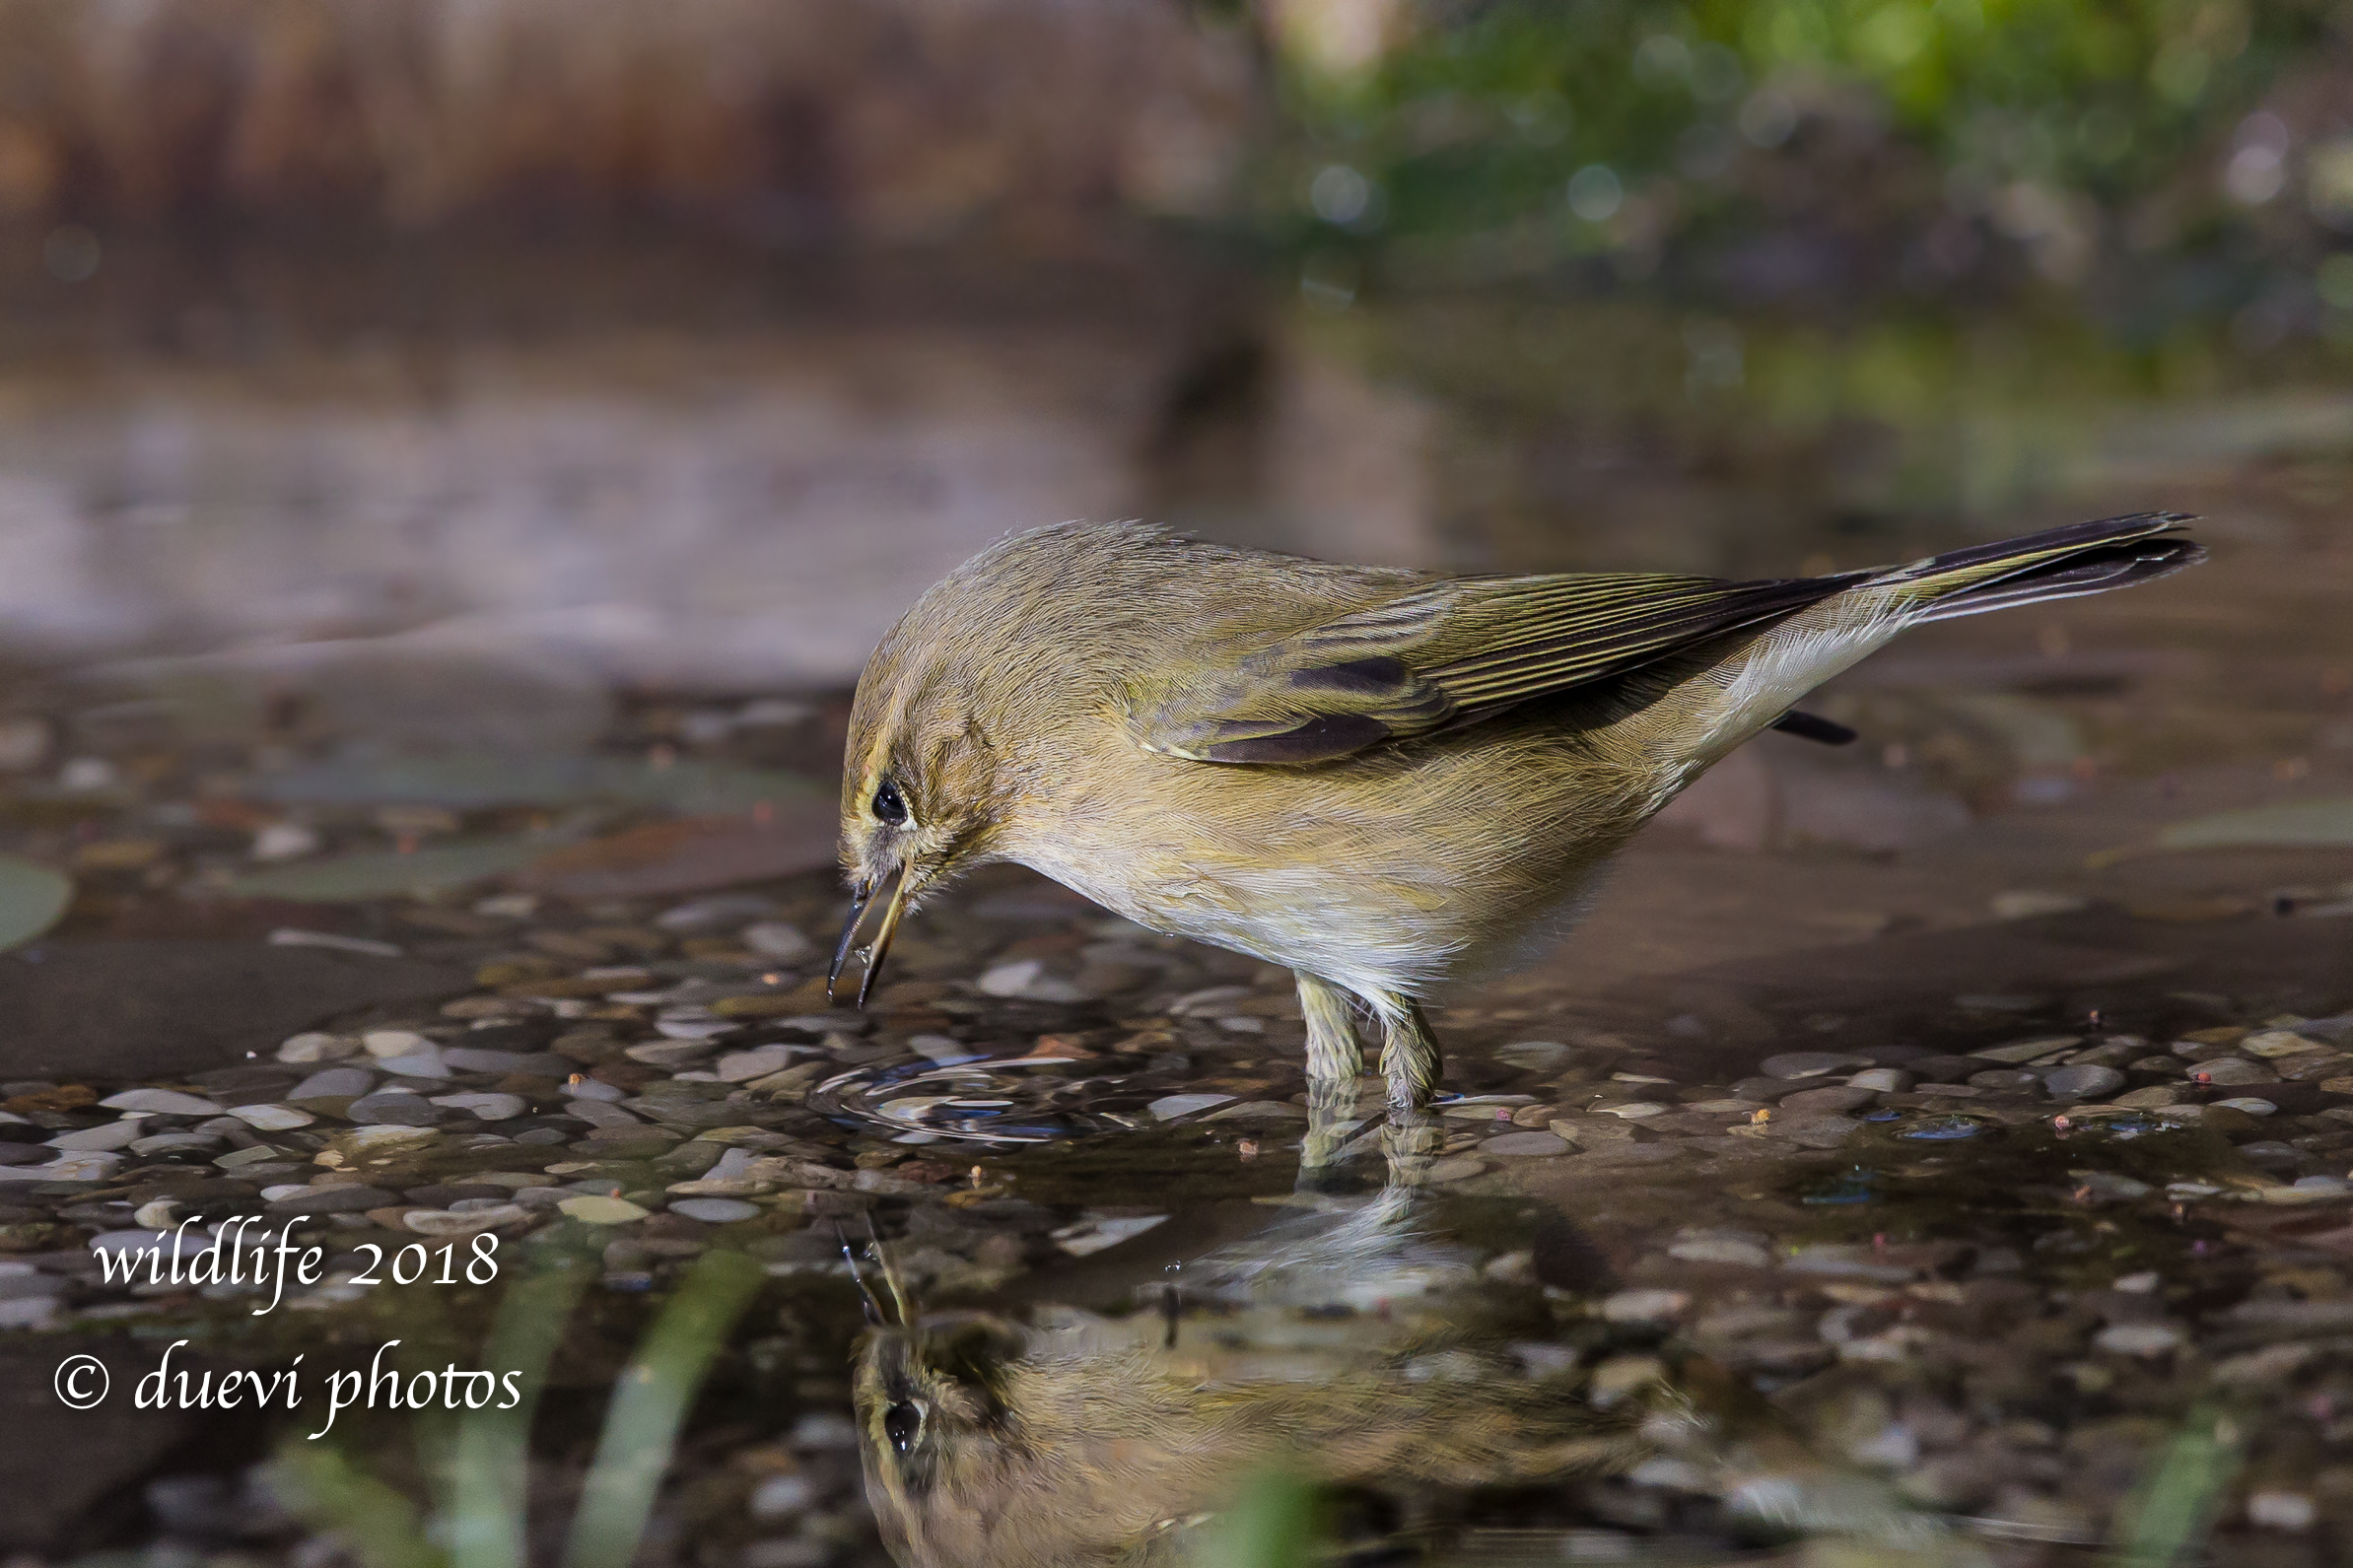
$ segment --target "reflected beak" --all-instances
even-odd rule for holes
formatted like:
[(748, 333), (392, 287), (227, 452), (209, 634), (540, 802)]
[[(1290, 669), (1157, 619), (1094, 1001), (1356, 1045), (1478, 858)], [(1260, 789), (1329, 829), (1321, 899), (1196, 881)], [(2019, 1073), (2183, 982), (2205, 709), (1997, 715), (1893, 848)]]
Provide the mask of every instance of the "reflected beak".
[[(865, 965), (856, 1003), (863, 1010), (880, 974), (904, 911), (911, 878), (904, 867), (897, 874), (875, 935), (865, 949)], [(863, 880), (854, 887), (853, 899), (828, 975), (828, 997), (832, 999), (842, 972), (856, 947), (859, 930), (877, 891), (871, 880)]]

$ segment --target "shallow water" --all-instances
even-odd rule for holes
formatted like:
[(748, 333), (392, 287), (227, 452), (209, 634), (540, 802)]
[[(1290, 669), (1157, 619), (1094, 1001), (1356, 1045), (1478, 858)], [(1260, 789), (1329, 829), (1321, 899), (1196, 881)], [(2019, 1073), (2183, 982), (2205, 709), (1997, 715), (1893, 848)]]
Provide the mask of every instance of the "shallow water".
[[(24, 1550), (332, 1562), (355, 1505), (315, 1472), (247, 1470), (317, 1428), (326, 1385), (298, 1412), (63, 1411), (46, 1380), (85, 1345), (128, 1384), (177, 1337), (210, 1366), (327, 1367), (489, 1365), (525, 1342), (493, 1309), (544, 1248), (578, 1248), (585, 1284), (545, 1371), (528, 1479), (534, 1552), (558, 1550), (623, 1362), (698, 1258), (741, 1251), (763, 1271), (687, 1418), (641, 1557), (752, 1568), (883, 1560), (874, 1513), (944, 1561), (1074, 1562), (1250, 1550), (1221, 1511), (1245, 1476), (1327, 1485), (1322, 1530), (1371, 1559), (2060, 1562), (2169, 1529), (2232, 1563), (2326, 1563), (2352, 1543), (2353, 962), (2353, 418), (2336, 365), (2244, 360), (2213, 344), (2121, 348), (2054, 322), (1731, 321), (1640, 303), (1417, 302), (1318, 315), (1232, 281), (1147, 277), (916, 313), (881, 288), (731, 299), (717, 321), (648, 307), (470, 342), (282, 331), (247, 357), (51, 346), (8, 387), (10, 682), (1, 696), (0, 852), (73, 878), (63, 921), (1, 960), (9, 1147), (77, 1135), (82, 1150), (0, 1166), (5, 1375), (35, 1440), (8, 1461)], [(1557, 953), (1437, 1012), (1449, 1092), (1423, 1124), (1386, 1126), (1369, 1081), (1358, 1114), (1311, 1125), (1287, 976), (1140, 930), (1021, 872), (988, 872), (910, 922), (870, 1012), (835, 1010), (818, 978), (843, 907), (829, 845), (845, 688), (871, 638), (934, 574), (1003, 528), (1071, 513), (1141, 514), (1315, 553), (1471, 569), (1831, 570), (2151, 505), (2202, 512), (2212, 563), (2149, 589), (1918, 633), (1809, 705), (1864, 736), (1839, 751), (1768, 734), (1709, 776), (1644, 836)], [(344, 1275), (414, 1245), (430, 1277), (377, 1288), (344, 1277), (260, 1317), (243, 1287), (107, 1283), (87, 1240), (302, 1212)], [(424, 1418), (358, 1408), (337, 1418), (356, 1471), (427, 1497), (446, 1465)], [(950, 1493), (1002, 1510), (995, 1543), (951, 1556)], [(498, 1284), (430, 1283), (444, 1245), (504, 1258)], [(2166, 1463), (2178, 1522), (2126, 1495)], [(104, 1107), (139, 1084), (196, 1098)], [(980, 1315), (911, 1335), (908, 1313)]]

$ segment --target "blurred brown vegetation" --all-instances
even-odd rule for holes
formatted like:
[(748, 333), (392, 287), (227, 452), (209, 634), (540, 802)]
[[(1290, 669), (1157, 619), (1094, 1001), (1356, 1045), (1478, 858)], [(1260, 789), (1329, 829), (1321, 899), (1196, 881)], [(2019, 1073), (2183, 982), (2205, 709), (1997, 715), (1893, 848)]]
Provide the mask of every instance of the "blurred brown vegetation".
[(93, 223), (256, 217), (306, 225), (366, 220), (412, 228), (483, 218), (716, 209), (780, 242), (941, 240), (977, 223), (1049, 238), (1114, 210), (1198, 213), (1219, 199), (1253, 114), (1255, 69), (1245, 34), (1203, 25), (1177, 5), (1060, 0), (667, 0), (656, 5), (570, 0), (162, 0), (123, 6), (73, 0), (0, 0), (0, 219)]

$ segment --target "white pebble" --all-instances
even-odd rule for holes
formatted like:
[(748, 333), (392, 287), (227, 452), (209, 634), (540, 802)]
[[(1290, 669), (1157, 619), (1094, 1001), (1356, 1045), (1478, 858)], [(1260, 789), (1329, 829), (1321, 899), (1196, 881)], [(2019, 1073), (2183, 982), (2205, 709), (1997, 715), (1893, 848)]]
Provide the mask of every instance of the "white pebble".
[(2097, 1348), (2114, 1353), (2141, 1356), (2154, 1356), (2168, 1353), (2180, 1346), (2182, 1336), (2180, 1330), (2171, 1325), (2150, 1323), (2111, 1325), (2095, 1335), (2093, 1342)]
[(693, 1042), (712, 1039), (743, 1027), (741, 1020), (711, 1016), (706, 1012), (667, 1015), (657, 1020), (657, 1030), (669, 1040)]
[(141, 1118), (132, 1118), (93, 1127), (64, 1132), (45, 1140), (48, 1146), (74, 1152), (97, 1152), (117, 1150), (127, 1147), (143, 1135)]
[(374, 1030), (362, 1035), (362, 1045), (370, 1056), (388, 1058), (408, 1056), (435, 1049), (431, 1041), (417, 1033), (401, 1030)]
[(287, 1063), (298, 1064), (339, 1059), (355, 1054), (360, 1050), (359, 1042), (322, 1032), (306, 1032), (291, 1037), (282, 1043), (275, 1054), (276, 1059)]
[(291, 822), (276, 822), (264, 826), (255, 834), (249, 852), (254, 860), (268, 862), (283, 861), (311, 853), (321, 846), (320, 836), (314, 829), (303, 824)]
[(1658, 1323), (1681, 1317), (1691, 1306), (1691, 1298), (1686, 1292), (1661, 1289), (1635, 1289), (1617, 1293), (1605, 1299), (1599, 1306), (1605, 1321), (1619, 1323)]
[(294, 1107), (264, 1103), (231, 1108), (229, 1115), (259, 1130), (289, 1130), (311, 1125), (315, 1118)]
[(118, 1093), (99, 1102), (104, 1108), (155, 1114), (215, 1116), (222, 1110), (212, 1101), (173, 1091), (150, 1088), (139, 1088)]
[(816, 1499), (815, 1488), (807, 1477), (797, 1474), (784, 1474), (768, 1477), (754, 1490), (749, 1501), (749, 1511), (755, 1519), (774, 1520), (790, 1517), (800, 1512)]
[(2310, 1529), (2318, 1516), (2314, 1500), (2306, 1494), (2282, 1490), (2265, 1490), (2252, 1493), (2246, 1504), (2249, 1522), (2256, 1527), (2287, 1533), (2301, 1533)]
[(779, 962), (790, 963), (809, 956), (816, 950), (811, 940), (796, 926), (782, 921), (760, 921), (745, 927), (739, 935), (746, 947), (766, 958)]

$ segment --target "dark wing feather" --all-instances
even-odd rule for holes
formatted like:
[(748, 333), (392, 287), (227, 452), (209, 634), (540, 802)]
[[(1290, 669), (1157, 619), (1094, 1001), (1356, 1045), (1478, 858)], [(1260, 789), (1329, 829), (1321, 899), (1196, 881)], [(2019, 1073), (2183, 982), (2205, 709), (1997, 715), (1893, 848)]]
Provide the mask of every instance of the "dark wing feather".
[(1208, 762), (1295, 765), (1335, 760), (1382, 743), (1484, 717), (1528, 700), (1617, 674), (1707, 638), (1785, 616), (1861, 579), (1856, 576), (1744, 582), (1650, 575), (1578, 575), (1513, 579), (1466, 579), (1430, 584), (1254, 650), (1216, 676), (1139, 690), (1128, 708), (1130, 730), (1146, 749)]

